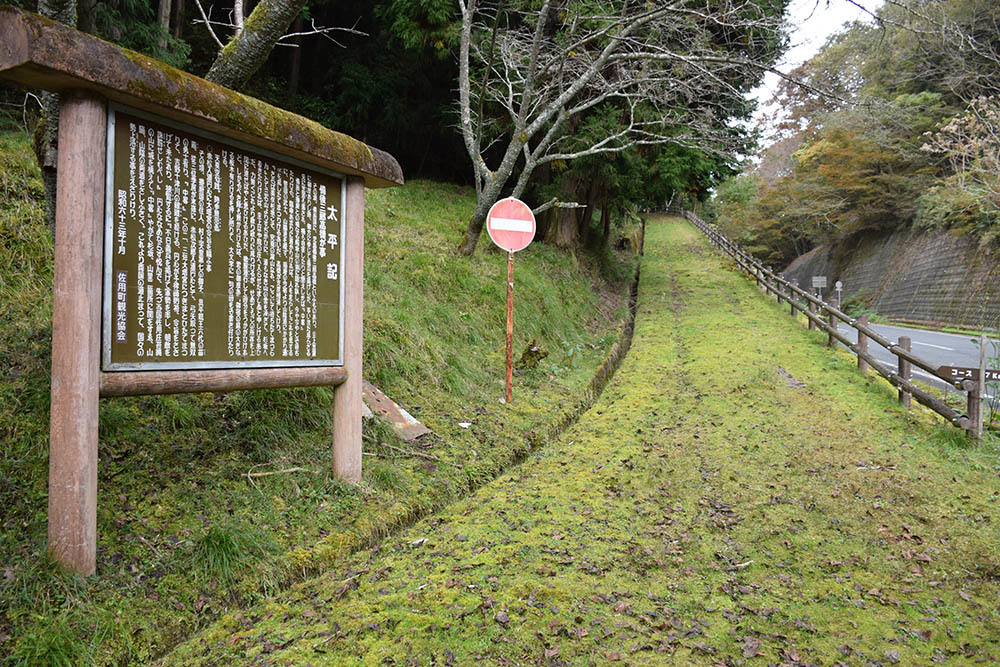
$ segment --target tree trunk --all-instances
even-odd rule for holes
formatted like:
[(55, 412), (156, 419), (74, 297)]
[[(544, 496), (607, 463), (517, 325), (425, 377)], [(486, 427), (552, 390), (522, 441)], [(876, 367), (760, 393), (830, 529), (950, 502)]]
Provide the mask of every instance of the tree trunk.
[[(301, 64), (301, 37), (295, 37), (292, 42), (299, 46), (292, 49), (289, 73), (288, 87), (289, 97), (295, 97), (298, 93), (298, 89), (300, 80)], [(301, 11), (296, 17), (293, 23), (292, 33), (302, 32), (303, 26)]]
[(484, 192), (484, 196), (477, 202), (477, 206), (468, 225), (465, 237), (460, 247), (460, 252), (466, 256), (471, 256), (475, 251), (477, 244), (485, 223), (486, 217), (493, 202), (497, 199), (496, 195), (489, 197)]
[(553, 208), (550, 212), (550, 222), (545, 242), (563, 248), (571, 248), (578, 245), (578, 226), (575, 209)]
[(597, 198), (598, 186), (596, 181), (592, 181), (589, 188), (587, 190), (584, 209), (578, 211), (579, 231), (578, 235), (581, 243), (584, 245), (588, 244), (591, 223), (593, 218), (593, 213)]
[(238, 89), (244, 86), (253, 74), (264, 64), (273, 48), (305, 4), (305, 0), (261, 0), (246, 19), (242, 32), (228, 43), (218, 56), (206, 75), (205, 79), (232, 89)]
[[(55, 217), (57, 152), (58, 148), (57, 142), (60, 96), (55, 93), (43, 91), (40, 96), (42, 111), (42, 118), (35, 132), (34, 143), (35, 154), (41, 169), (46, 203), (46, 214), (52, 236), (55, 237)], [(74, 28), (77, 24), (77, 6), (75, 0), (38, 0), (38, 14)]]
[(79, 0), (77, 11), (78, 16), (77, 21), (77, 28), (82, 31), (91, 34), (96, 34), (97, 0)]
[(607, 193), (603, 193), (601, 201), (601, 223), (603, 230), (603, 236), (605, 243), (609, 243), (611, 218), (609, 206), (609, 200)]
[(171, 24), (173, 28), (172, 32), (174, 39), (182, 39), (184, 14), (184, 0), (175, 0), (173, 4), (173, 14), (171, 20)]
[[(123, 36), (121, 28), (117, 22), (112, 22), (108, 27), (108, 36), (115, 42), (120, 42)], [(107, 5), (117, 12), (121, 12), (121, 8), (122, 0), (107, 0)]]
[[(553, 207), (550, 211), (550, 223), (544, 241), (562, 248), (571, 248), (579, 245), (579, 238), (580, 225), (577, 214), (578, 209)], [(581, 185), (578, 179), (571, 177), (565, 177), (560, 180), (560, 200), (569, 202), (577, 201), (576, 195)]]
[(158, 46), (162, 49), (166, 49), (170, 32), (171, 4), (171, 0), (159, 0), (157, 15), (157, 21), (161, 31), (158, 40)]

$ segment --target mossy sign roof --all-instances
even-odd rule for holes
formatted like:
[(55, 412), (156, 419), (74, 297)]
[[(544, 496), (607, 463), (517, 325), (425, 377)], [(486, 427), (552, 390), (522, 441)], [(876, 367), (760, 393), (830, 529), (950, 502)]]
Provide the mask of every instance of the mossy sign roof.
[(15, 7), (2, 5), (0, 9), (0, 78), (57, 92), (74, 89), (92, 90), (113, 101), (221, 134), (339, 172), (363, 177), (366, 187), (388, 187), (403, 183), (402, 171), (393, 156), (341, 133), (330, 130), (315, 122), (179, 70), (147, 56), (109, 43), (61, 24)]

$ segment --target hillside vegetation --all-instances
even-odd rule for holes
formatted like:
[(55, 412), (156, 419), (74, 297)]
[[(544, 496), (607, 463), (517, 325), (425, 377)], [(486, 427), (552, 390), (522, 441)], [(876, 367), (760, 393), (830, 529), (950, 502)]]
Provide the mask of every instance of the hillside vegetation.
[(516, 349), (535, 339), (551, 353), (537, 367), (515, 377), (515, 403), (502, 405), (506, 261), (493, 251), (461, 259), (454, 248), (475, 200), (470, 189), (418, 180), (395, 190), (370, 191), (366, 210), (365, 375), (434, 431), (415, 445), (396, 442), (389, 430), (376, 423), (365, 424), (364, 482), (357, 488), (344, 485), (330, 475), (331, 395), (323, 388), (113, 399), (101, 401), (97, 577), (86, 580), (62, 574), (45, 559), (51, 324), (52, 243), (39, 202), (41, 186), (27, 136), (7, 130), (0, 139), (0, 508), (0, 664), (132, 664), (148, 661), (223, 612), (272, 596), (290, 583), (338, 563), (352, 551), (481, 485), (559, 430), (585, 407), (584, 390), (622, 327), (635, 260), (631, 253), (573, 254), (537, 243), (516, 257)]
[(632, 352), (597, 404), (555, 443), (471, 496), (267, 603), (226, 617), (167, 657), (166, 665), (250, 664), (519, 665), (866, 665), (991, 664), (1000, 659), (1000, 567), (996, 523), (1000, 458), (995, 446), (971, 447), (958, 430), (925, 422), (920, 411), (903, 412), (889, 384), (858, 374), (850, 356), (826, 348), (822, 334), (804, 329), (732, 268), (693, 227), (676, 218), (648, 223)]
[(904, 0), (882, 4), (873, 21), (852, 23), (828, 41), (819, 53), (791, 74), (809, 87), (786, 82), (775, 99), (781, 106), (769, 147), (761, 154), (761, 163), (719, 187), (713, 211), (726, 232), (768, 263), (780, 268), (814, 246), (825, 243), (849, 244), (853, 235), (910, 230), (946, 230), (975, 239), (983, 248), (1000, 249), (1000, 31), (1000, 5), (993, 0)]

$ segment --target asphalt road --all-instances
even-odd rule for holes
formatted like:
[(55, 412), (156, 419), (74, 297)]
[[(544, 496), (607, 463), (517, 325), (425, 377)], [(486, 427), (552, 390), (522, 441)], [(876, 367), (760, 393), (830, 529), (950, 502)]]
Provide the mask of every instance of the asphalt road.
[[(963, 334), (955, 334), (893, 325), (871, 324), (869, 326), (894, 343), (901, 336), (909, 336), (911, 340), (911, 349), (913, 353), (930, 362), (935, 366), (979, 367), (979, 352), (978, 345), (972, 342), (974, 336)], [(893, 369), (897, 368), (897, 357), (870, 339), (869, 344), (869, 352), (885, 366)], [(914, 378), (935, 386), (956, 390), (946, 383), (918, 368), (913, 367), (912, 372)], [(857, 339), (857, 330), (841, 322), (837, 328), (855, 343)], [(994, 353), (992, 345), (987, 351), (988, 356)]]

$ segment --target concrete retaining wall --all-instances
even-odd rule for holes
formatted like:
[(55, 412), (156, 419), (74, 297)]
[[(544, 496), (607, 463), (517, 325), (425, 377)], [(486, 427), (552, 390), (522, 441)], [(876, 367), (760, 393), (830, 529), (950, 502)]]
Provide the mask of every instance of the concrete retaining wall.
[(813, 275), (827, 275), (830, 288), (823, 293), (834, 298), (833, 285), (838, 279), (844, 283), (843, 300), (859, 294), (867, 297), (872, 308), (886, 317), (923, 323), (963, 325), (971, 327), (996, 326), (1000, 318), (1000, 253), (981, 250), (974, 239), (945, 232), (925, 233), (900, 232), (889, 235), (870, 235), (854, 238), (848, 244), (820, 246), (796, 259), (784, 271), (785, 278), (796, 279), (808, 289)]

